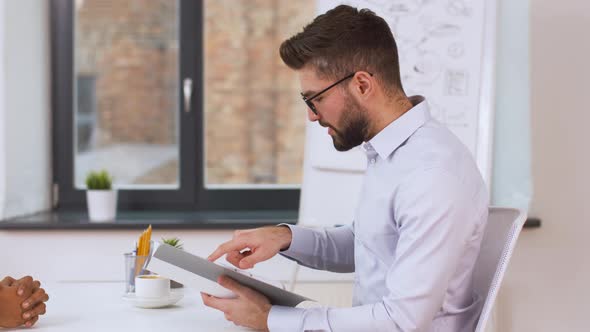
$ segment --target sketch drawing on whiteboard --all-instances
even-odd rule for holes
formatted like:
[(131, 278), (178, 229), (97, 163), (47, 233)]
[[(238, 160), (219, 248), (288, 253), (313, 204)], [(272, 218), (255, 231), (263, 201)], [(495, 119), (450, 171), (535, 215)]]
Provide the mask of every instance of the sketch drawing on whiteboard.
[(453, 42), (448, 46), (447, 50), (447, 54), (452, 58), (456, 59), (461, 58), (464, 54), (465, 50), (464, 48), (464, 44), (461, 42)]
[(416, 49), (413, 49), (408, 52), (400, 52), (400, 62), (406, 63), (401, 72), (401, 78), (405, 85), (406, 84), (429, 85), (434, 83), (439, 77), (442, 70), (442, 65), (437, 54), (430, 52), (421, 52)]
[(384, 19), (390, 27), (396, 41), (399, 59), (400, 73), (406, 95), (423, 94), (432, 106), (432, 113), (440, 122), (448, 126), (468, 147), (475, 154), (481, 122), (477, 119), (482, 114), (488, 119), (489, 110), (480, 110), (481, 90), (484, 83), (486, 88), (489, 81), (483, 82), (482, 59), (485, 45), (481, 42), (486, 38), (484, 22), (489, 19), (485, 9), (495, 7), (486, 1), (462, 0), (320, 0), (318, 10), (324, 12), (340, 4), (345, 3), (357, 8), (368, 8)]
[(465, 0), (449, 0), (446, 8), (448, 13), (453, 16), (459, 16), (470, 17), (472, 14), (472, 10), (471, 6), (468, 5)]
[(452, 129), (455, 128), (464, 128), (469, 125), (467, 121), (468, 117), (466, 113), (468, 109), (466, 105), (459, 105), (455, 107), (451, 108), (445, 107), (436, 100), (432, 99), (427, 103), (429, 103), (431, 115), (440, 122), (443, 123)]
[(407, 15), (413, 15), (420, 11), (423, 5), (432, 0), (365, 0), (364, 2), (370, 7), (374, 8), (377, 7), (382, 9), (386, 13), (390, 16)]
[(463, 96), (467, 95), (468, 91), (467, 92), (468, 86), (468, 73), (464, 71), (460, 70), (447, 70), (445, 74), (445, 88), (444, 90), (446, 95), (451, 96)]
[(468, 123), (464, 120), (467, 118), (465, 113), (467, 108), (463, 107), (457, 107), (459, 108), (455, 108), (451, 111), (446, 112), (446, 125), (451, 128), (456, 127), (467, 127)]

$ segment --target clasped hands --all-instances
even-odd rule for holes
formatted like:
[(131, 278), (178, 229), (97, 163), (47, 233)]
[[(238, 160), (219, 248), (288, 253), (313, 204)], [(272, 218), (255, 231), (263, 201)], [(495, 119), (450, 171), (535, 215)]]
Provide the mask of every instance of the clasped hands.
[(35, 280), (30, 275), (17, 280), (11, 277), (5, 277), (0, 283), (0, 327), (10, 328), (24, 325), (31, 328), (38, 320), (40, 315), (45, 314), (46, 310), (46, 306), (44, 302), (48, 301), (49, 297), (46, 293), (44, 289), (40, 287), (40, 282)]

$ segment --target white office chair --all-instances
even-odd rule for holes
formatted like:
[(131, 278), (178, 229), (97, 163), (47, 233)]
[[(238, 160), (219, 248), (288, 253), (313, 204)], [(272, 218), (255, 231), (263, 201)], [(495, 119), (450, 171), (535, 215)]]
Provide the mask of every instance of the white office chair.
[(518, 236), (526, 219), (526, 212), (512, 208), (490, 207), (488, 221), (483, 238), (479, 255), (476, 262), (473, 278), (475, 290), (482, 299), (484, 303), (476, 328), (475, 332), (483, 332), (492, 312), (493, 305), (500, 287), (503, 278), (517, 241)]

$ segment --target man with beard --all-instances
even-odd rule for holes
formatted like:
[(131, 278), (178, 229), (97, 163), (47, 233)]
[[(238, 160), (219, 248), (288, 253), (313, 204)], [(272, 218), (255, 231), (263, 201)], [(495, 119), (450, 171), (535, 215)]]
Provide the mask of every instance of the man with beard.
[(355, 272), (353, 308), (290, 308), (273, 305), (264, 296), (223, 276), (218, 282), (238, 295), (236, 299), (222, 299), (202, 294), (204, 304), (220, 310), (234, 323), (256, 329), (277, 331), (473, 331), (481, 309), (481, 302), (473, 290), (472, 275), (488, 216), (488, 195), (485, 184), (469, 151), (449, 130), (431, 117), (424, 96), (407, 97), (401, 85), (396, 43), (387, 23), (370, 11), (341, 5), (319, 16), (299, 33), (283, 42), (279, 50), (282, 60), (298, 73), (309, 119), (327, 128), (337, 150), (345, 151), (362, 144), (368, 160), (363, 186), (352, 226), (318, 230), (286, 225), (235, 232), (233, 239), (219, 246), (209, 257), (212, 262), (225, 254), (227, 261), (244, 270), (279, 253), (308, 267), (338, 272)]

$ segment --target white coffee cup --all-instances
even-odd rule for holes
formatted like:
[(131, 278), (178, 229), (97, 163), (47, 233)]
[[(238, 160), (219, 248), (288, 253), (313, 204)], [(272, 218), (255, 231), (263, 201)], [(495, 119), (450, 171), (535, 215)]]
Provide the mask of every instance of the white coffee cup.
[(136, 297), (145, 298), (157, 298), (168, 297), (170, 294), (170, 280), (166, 278), (156, 275), (140, 275), (135, 278), (135, 291)]

